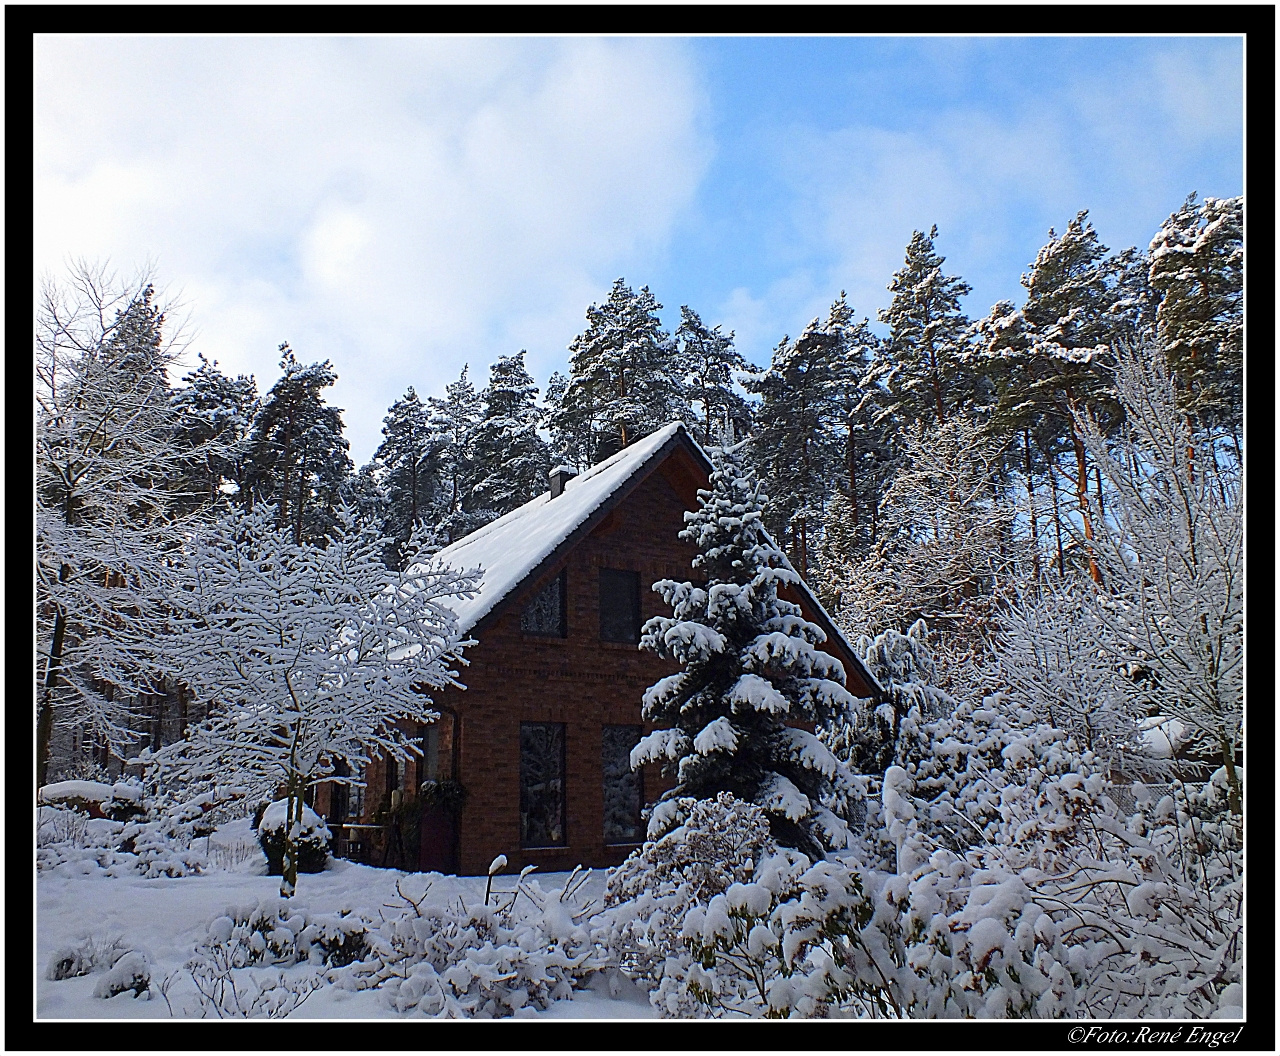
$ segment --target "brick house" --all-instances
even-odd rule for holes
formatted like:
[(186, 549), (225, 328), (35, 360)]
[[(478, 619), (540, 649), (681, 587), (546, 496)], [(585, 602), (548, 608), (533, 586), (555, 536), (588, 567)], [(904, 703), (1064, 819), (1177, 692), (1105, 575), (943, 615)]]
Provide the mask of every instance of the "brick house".
[[(360, 793), (323, 785), (314, 804), (340, 838), (337, 851), (376, 864), (471, 874), (484, 873), (493, 857), (505, 853), (511, 869), (533, 864), (543, 871), (615, 865), (644, 839), (640, 808), (668, 787), (654, 766), (634, 775), (626, 762), (632, 747), (649, 728), (641, 718), (641, 694), (660, 677), (673, 673), (672, 665), (638, 649), (639, 629), (647, 618), (669, 613), (651, 584), (664, 578), (689, 579), (695, 548), (677, 538), (685, 511), (697, 509), (697, 490), (707, 486), (712, 463), (679, 422), (646, 437), (579, 475), (553, 470), (550, 491), (440, 551), (439, 558), (455, 567), (486, 570), (480, 594), (457, 607), (461, 630), (476, 640), (459, 675), (467, 689), (448, 689), (433, 696), (442, 719), (416, 731), (424, 756), (406, 766), (375, 759)], [(879, 689), (813, 595), (805, 589), (788, 596), (829, 636), (824, 648), (844, 663), (849, 691), (868, 698)], [(460, 817), (443, 805), (415, 802), (424, 781), (458, 782), (466, 792)]]

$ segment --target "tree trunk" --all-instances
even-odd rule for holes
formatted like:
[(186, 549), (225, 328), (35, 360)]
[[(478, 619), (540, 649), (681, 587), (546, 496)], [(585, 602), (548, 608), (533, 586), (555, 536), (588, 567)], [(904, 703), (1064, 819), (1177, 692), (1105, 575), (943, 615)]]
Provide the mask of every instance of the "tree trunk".
[(1038, 535), (1037, 520), (1034, 499), (1034, 490), (1029, 429), (1024, 429), (1024, 444), (1025, 470), (1027, 486), (1031, 545), (1032, 549), (1034, 580), (1038, 586), (1041, 574), (1038, 544)]
[(294, 833), (295, 822), (300, 827), (302, 815), (303, 793), (300, 781), (295, 777), (290, 779), (287, 794), (282, 877), (280, 892), (281, 897), (288, 898), (293, 896), (297, 887), (298, 859), (297, 842)]
[(860, 519), (856, 483), (856, 451), (853, 426), (851, 423), (848, 428), (847, 455), (848, 489), (853, 536), (856, 541)]
[(1056, 540), (1057, 561), (1060, 578), (1065, 576), (1065, 566), (1061, 527), (1061, 522), (1054, 462), (1049, 462), (1049, 468)]
[(1094, 582), (1100, 584), (1102, 580), (1101, 574), (1094, 558), (1092, 543), (1094, 538), (1092, 522), (1088, 507), (1087, 491), (1088, 483), (1086, 451), (1073, 419), (1070, 429), (1077, 469), (1076, 486), (1078, 505), (1082, 519), (1083, 532), (1088, 550), (1089, 573)]
[(1242, 793), (1238, 773), (1235, 766), (1234, 752), (1233, 747), (1226, 738), (1220, 738), (1219, 742), (1224, 766), (1227, 772), (1229, 808), (1235, 815), (1242, 816)]
[[(67, 618), (64, 608), (57, 604), (52, 638), (38, 715), (36, 757), (36, 784), (37, 790), (46, 783), (53, 724), (53, 691), (57, 683), (57, 677), (63, 656)], [(69, 577), (70, 565), (62, 564), (59, 573), (59, 583), (65, 583)]]

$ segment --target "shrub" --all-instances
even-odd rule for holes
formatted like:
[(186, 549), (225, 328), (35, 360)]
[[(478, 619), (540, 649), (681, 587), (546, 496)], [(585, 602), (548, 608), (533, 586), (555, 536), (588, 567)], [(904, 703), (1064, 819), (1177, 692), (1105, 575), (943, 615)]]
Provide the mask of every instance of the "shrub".
[(209, 922), (206, 939), (197, 952), (211, 957), (216, 948), (225, 955), (213, 960), (224, 961), (232, 969), (264, 965), (290, 966), (300, 963), (338, 967), (357, 961), (368, 953), (368, 920), (345, 910), (330, 914), (314, 914), (287, 899), (265, 899), (254, 905), (231, 907)]
[(680, 798), (659, 806), (670, 812), (666, 834), (633, 853), (607, 880), (605, 904), (608, 909), (598, 930), (598, 940), (609, 952), (613, 963), (651, 990), (651, 1002), (665, 1015), (697, 1015), (700, 1007), (690, 993), (672, 991), (671, 980), (689, 969), (690, 954), (680, 934), (686, 917), (693, 907), (704, 906), (734, 883), (749, 882), (759, 864), (779, 851), (770, 834), (769, 818), (761, 808), (721, 792), (715, 800)]
[(93, 994), (95, 998), (105, 999), (131, 990), (136, 998), (148, 994), (152, 975), (147, 957), (140, 951), (134, 950), (126, 953), (117, 960), (113, 966), (104, 973), (94, 986)]
[(128, 950), (121, 937), (108, 938), (90, 934), (72, 944), (61, 947), (52, 954), (47, 965), (45, 975), (47, 979), (58, 981), (86, 975), (112, 967)]
[(336, 974), (348, 988), (380, 987), (386, 1004), (395, 1011), (448, 1018), (503, 1018), (547, 1008), (553, 1001), (569, 997), (575, 985), (606, 965), (593, 940), (588, 921), (593, 907), (579, 905), (575, 898), (583, 880), (576, 870), (559, 893), (545, 893), (537, 883), (526, 880), (527, 869), (504, 905), (468, 905), (461, 897), (450, 903), (429, 903), (426, 890), (416, 902), (403, 895), (408, 906), (401, 916), (386, 921), (370, 939), (373, 956)]
[[(327, 865), (330, 833), (325, 822), (308, 807), (304, 805), (302, 809), (301, 831), (296, 842), (299, 872), (313, 873), (323, 871)], [(256, 825), (259, 842), (267, 858), (269, 875), (282, 875), (285, 844), (285, 831), (287, 812), (287, 800), (278, 800), (266, 807)]]

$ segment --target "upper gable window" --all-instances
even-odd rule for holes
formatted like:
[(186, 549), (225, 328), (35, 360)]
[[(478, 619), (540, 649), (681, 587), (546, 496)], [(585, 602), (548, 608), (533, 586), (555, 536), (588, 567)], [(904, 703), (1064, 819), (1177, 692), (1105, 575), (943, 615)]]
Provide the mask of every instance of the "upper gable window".
[(538, 592), (522, 610), (520, 623), (522, 632), (534, 635), (567, 638), (566, 599), (566, 573), (563, 571)]
[(639, 573), (631, 571), (601, 568), (599, 574), (599, 585), (600, 637), (602, 641), (629, 643), (638, 643), (640, 636), (640, 620)]

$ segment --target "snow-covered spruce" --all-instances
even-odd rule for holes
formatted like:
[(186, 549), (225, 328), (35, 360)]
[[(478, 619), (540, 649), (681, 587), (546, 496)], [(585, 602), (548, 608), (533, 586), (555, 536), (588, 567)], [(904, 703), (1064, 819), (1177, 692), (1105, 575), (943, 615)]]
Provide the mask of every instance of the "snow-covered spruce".
[(761, 486), (734, 449), (717, 453), (709, 489), (699, 490), (699, 511), (685, 514), (686, 526), (679, 535), (700, 549), (692, 564), (707, 576), (705, 586), (666, 580), (654, 584), (675, 615), (648, 620), (642, 631), (641, 647), (681, 664), (683, 671), (661, 680), (643, 694), (643, 717), (659, 727), (636, 746), (631, 755), (632, 767), (659, 761), (676, 782), (653, 809), (647, 834), (655, 840), (678, 823), (675, 801), (685, 797), (708, 799), (723, 791), (760, 806), (768, 816), (773, 838), (816, 859), (847, 841), (846, 824), (830, 809), (852, 791), (848, 770), (817, 737), (788, 723), (824, 723), (853, 713), (859, 703), (845, 688), (841, 662), (815, 647), (826, 639), (823, 630), (804, 619), (799, 606), (778, 598), (779, 587), (799, 581), (764, 529), (760, 516), (765, 500)]

